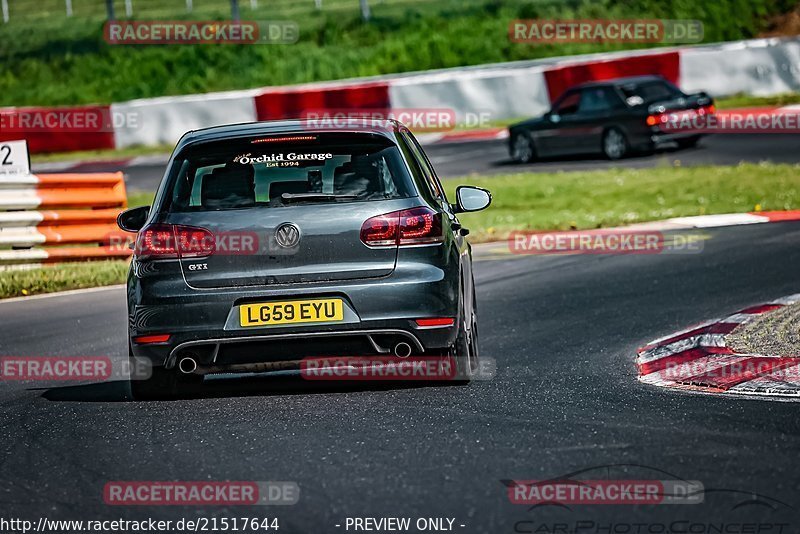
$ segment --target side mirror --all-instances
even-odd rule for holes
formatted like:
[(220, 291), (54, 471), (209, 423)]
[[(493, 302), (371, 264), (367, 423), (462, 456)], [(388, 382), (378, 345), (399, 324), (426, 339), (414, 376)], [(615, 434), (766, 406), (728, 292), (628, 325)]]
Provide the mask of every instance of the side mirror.
[(458, 186), (456, 190), (456, 196), (457, 202), (454, 208), (457, 213), (479, 211), (488, 207), (491, 203), (492, 197), (489, 191), (482, 188), (471, 186)]
[(117, 218), (117, 225), (123, 230), (129, 232), (137, 232), (142, 229), (147, 219), (149, 213), (150, 207), (145, 206), (129, 209), (120, 213)]

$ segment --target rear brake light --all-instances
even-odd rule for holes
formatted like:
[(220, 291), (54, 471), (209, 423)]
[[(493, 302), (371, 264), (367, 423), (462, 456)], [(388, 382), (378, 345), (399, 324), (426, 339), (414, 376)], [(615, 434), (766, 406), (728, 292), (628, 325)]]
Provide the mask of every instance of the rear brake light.
[(450, 326), (454, 325), (454, 318), (426, 318), (424, 319), (416, 319), (415, 321), (418, 326), (423, 327), (437, 327)]
[(211, 255), (215, 252), (216, 246), (214, 234), (208, 230), (203, 228), (180, 226), (175, 226), (180, 258), (204, 257)]
[(375, 247), (388, 246), (402, 246), (437, 243), (444, 241), (441, 214), (427, 207), (417, 207), (411, 209), (393, 212), (373, 217), (363, 223), (360, 234), (361, 241), (369, 246)]
[(397, 239), (399, 224), (399, 212), (394, 212), (383, 215), (376, 216), (369, 219), (363, 223), (360, 233), (360, 238), (362, 242), (369, 246), (393, 246), (397, 244)]
[(404, 245), (435, 243), (443, 241), (441, 214), (427, 207), (418, 207), (400, 212), (400, 221), (399, 244)]
[(140, 258), (155, 257), (165, 259), (178, 257), (174, 229), (173, 225), (153, 224), (142, 229), (137, 236), (134, 252), (135, 256)]
[(149, 344), (164, 343), (168, 342), (171, 336), (170, 334), (154, 334), (152, 335), (145, 335), (137, 336), (133, 338), (133, 342), (137, 344)]
[(662, 113), (662, 114), (653, 115), (649, 115), (646, 119), (646, 124), (649, 126), (654, 126), (668, 122), (669, 118), (667, 114)]
[(262, 138), (251, 140), (251, 144), (265, 143), (282, 142), (305, 141), (315, 141), (317, 138), (317, 136), (283, 136), (281, 137), (274, 137)]
[(135, 249), (135, 255), (140, 259), (148, 258), (167, 259), (203, 257), (212, 255), (215, 250), (215, 235), (207, 229), (187, 226), (163, 224), (153, 224), (140, 231), (137, 237)]

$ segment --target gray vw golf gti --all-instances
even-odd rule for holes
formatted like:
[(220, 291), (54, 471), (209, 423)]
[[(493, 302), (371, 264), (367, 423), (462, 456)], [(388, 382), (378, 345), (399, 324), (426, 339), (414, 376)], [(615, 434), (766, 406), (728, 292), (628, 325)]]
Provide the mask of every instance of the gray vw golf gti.
[(304, 358), (346, 356), (381, 356), (391, 360), (415, 356), (451, 358), (460, 382), (473, 377), (478, 365), (478, 343), (471, 249), (457, 214), (486, 208), (492, 200), (488, 191), (475, 187), (459, 186), (454, 204), (449, 203), (427, 156), (408, 129), (396, 121), (375, 121), (327, 126), (294, 120), (224, 126), (189, 132), (178, 143), (152, 205), (125, 211), (117, 218), (121, 229), (137, 233), (127, 288), (129, 319), (129, 346), (132, 369), (149, 369), (142, 377), (132, 371), (131, 387), (136, 398), (168, 397), (180, 392), (183, 383), (201, 381), (204, 374), (298, 370)]

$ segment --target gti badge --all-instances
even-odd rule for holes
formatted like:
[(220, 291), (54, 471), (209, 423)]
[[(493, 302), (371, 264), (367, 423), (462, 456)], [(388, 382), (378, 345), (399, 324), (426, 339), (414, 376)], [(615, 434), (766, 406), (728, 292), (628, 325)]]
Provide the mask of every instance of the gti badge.
[(296, 225), (289, 223), (283, 223), (277, 227), (275, 235), (276, 241), (278, 245), (284, 248), (293, 248), (298, 244), (300, 237), (300, 231)]

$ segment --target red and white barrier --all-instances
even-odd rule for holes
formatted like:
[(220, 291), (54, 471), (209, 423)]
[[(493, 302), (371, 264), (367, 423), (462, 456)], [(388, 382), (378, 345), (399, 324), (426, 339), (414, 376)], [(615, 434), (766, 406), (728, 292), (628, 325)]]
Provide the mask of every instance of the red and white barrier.
[[(532, 116), (542, 113), (568, 87), (578, 83), (631, 75), (660, 74), (689, 92), (704, 90), (717, 97), (740, 93), (765, 96), (800, 90), (800, 38), (773, 38), (712, 45), (616, 52), (477, 66), (350, 80), (248, 90), (135, 100), (106, 106), (87, 106), (83, 108), (110, 111), (114, 124), (111, 132), (69, 132), (57, 128), (24, 134), (0, 130), (0, 140), (27, 137), (32, 152), (50, 152), (175, 143), (185, 131), (225, 124), (300, 117), (307, 112), (356, 109), (442, 109), (454, 114), (458, 122), (470, 126), (470, 120), (481, 119), (493, 121)], [(14, 108), (0, 109), (0, 116), (23, 112)]]
[(0, 142), (13, 140), (26, 139), (28, 144), (28, 150), (33, 153), (52, 152), (67, 152), (84, 150), (111, 149), (118, 146), (115, 142), (110, 110), (110, 106), (105, 105), (95, 106), (84, 106), (56, 107), (10, 107), (0, 108)]
[(455, 69), (403, 77), (392, 81), (389, 87), (391, 107), (401, 109), (434, 109), (438, 108), (454, 110), (457, 123), (471, 126), (470, 122), (485, 116), (497, 118), (520, 117), (544, 113), (550, 108), (550, 100), (543, 67), (538, 66), (509, 68)]
[(114, 144), (118, 148), (140, 145), (150, 145), (173, 144), (187, 131), (225, 124), (252, 122), (256, 120), (255, 99), (260, 90), (248, 90), (134, 100), (110, 105), (112, 113), (121, 122), (114, 130)]
[(653, 53), (645, 55), (634, 55), (622, 57), (614, 57), (602, 60), (587, 62), (577, 61), (551, 67), (545, 73), (548, 91), (552, 102), (562, 95), (570, 87), (587, 82), (612, 79), (622, 77), (645, 75), (659, 75), (676, 84), (680, 84), (679, 75), (680, 56), (677, 51), (660, 53)]
[(714, 96), (727, 96), (737, 94), (764, 96), (800, 91), (800, 39), (763, 39), (687, 48), (680, 51), (680, 74), (679, 81), (681, 88), (688, 92), (705, 91)]
[(269, 120), (299, 118), (306, 112), (317, 112), (368, 109), (388, 109), (392, 107), (389, 94), (389, 84), (383, 80), (378, 82), (309, 84), (297, 87), (279, 87), (265, 89), (255, 97), (256, 120)]

